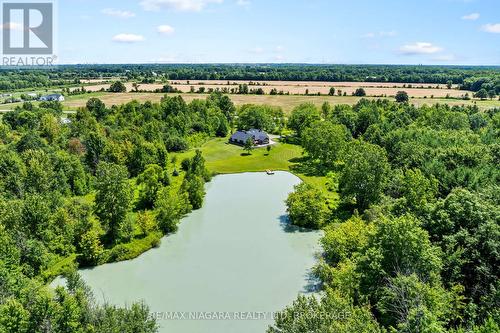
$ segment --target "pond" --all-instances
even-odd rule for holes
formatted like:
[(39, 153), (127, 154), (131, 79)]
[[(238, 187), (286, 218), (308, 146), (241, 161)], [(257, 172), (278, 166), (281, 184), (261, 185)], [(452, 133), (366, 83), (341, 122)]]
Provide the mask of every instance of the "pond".
[(183, 219), (177, 233), (163, 238), (161, 246), (146, 253), (134, 260), (106, 265), (80, 271), (83, 278), (92, 289), (98, 301), (121, 305), (143, 300), (157, 316), (161, 332), (183, 332), (187, 333), (216, 332), (264, 332), (273, 321), (271, 315), (292, 303), (299, 293), (309, 293), (314, 282), (310, 278), (310, 270), (314, 266), (320, 232), (300, 231), (289, 226), (286, 217), (285, 198), (301, 180), (288, 172), (278, 172), (271, 176), (261, 173), (248, 173), (217, 176), (206, 185), (207, 193), (203, 208), (192, 213)]

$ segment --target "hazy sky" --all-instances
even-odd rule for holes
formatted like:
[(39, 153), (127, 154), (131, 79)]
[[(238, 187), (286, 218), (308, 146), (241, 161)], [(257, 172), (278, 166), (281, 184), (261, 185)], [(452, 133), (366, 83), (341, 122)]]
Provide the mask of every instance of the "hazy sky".
[(500, 0), (243, 0), (58, 0), (58, 53), (61, 63), (103, 63), (196, 62), (273, 62), (383, 64), (447, 64), (500, 65)]

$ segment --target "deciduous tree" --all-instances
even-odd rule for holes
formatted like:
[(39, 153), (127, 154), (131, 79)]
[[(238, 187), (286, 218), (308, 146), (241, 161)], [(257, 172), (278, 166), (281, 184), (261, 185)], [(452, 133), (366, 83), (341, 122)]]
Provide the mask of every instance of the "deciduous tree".
[(325, 166), (332, 166), (338, 159), (345, 148), (346, 144), (347, 132), (343, 125), (336, 125), (328, 121), (320, 121), (314, 123), (302, 133), (302, 145), (311, 158), (317, 160)]
[(356, 205), (362, 209), (366, 209), (369, 205), (378, 201), (382, 193), (390, 167), (384, 149), (372, 144), (357, 140), (351, 142), (347, 148), (346, 155), (344, 160), (345, 166), (339, 181), (339, 189), (344, 198), (352, 198), (356, 199)]
[(409, 97), (407, 92), (403, 91), (398, 91), (396, 94), (395, 98), (398, 103), (405, 103), (409, 101)]
[(108, 243), (115, 243), (119, 238), (121, 225), (125, 223), (126, 216), (129, 210), (132, 198), (131, 188), (128, 179), (128, 173), (125, 167), (105, 162), (101, 162), (98, 166), (97, 172), (96, 191), (97, 189), (95, 203), (96, 207), (95, 211), (101, 222), (106, 232), (106, 239)]
[(245, 142), (244, 147), (243, 147), (245, 151), (246, 151), (248, 155), (250, 155), (252, 151), (254, 146), (254, 142), (252, 138), (248, 138)]
[(127, 90), (124, 84), (120, 81), (115, 81), (117, 82), (112, 83), (109, 89), (110, 92), (117, 93), (122, 93), (127, 91)]
[(293, 109), (291, 114), (288, 120), (288, 127), (295, 131), (300, 138), (303, 132), (315, 122), (321, 119), (319, 112), (314, 104), (303, 104)]
[(289, 195), (286, 201), (287, 206), (287, 210), (291, 223), (297, 226), (306, 228), (317, 229), (321, 228), (326, 221), (329, 210), (326, 205), (324, 196), (319, 190), (305, 183), (303, 183), (296, 186), (294, 192)]
[(362, 88), (357, 88), (355, 92), (354, 91), (354, 96), (356, 96), (361, 97), (366, 96), (366, 91)]

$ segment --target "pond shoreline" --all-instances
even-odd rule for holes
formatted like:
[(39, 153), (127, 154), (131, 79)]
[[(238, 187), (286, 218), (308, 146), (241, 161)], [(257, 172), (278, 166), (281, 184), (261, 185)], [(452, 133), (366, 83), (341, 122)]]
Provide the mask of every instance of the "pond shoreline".
[[(115, 260), (107, 261), (94, 265), (81, 266), (76, 263), (77, 254), (73, 254), (70, 256), (62, 259), (45, 271), (44, 280), (45, 278), (47, 284), (51, 283), (58, 277), (75, 268), (78, 269), (89, 269), (103, 265), (122, 262), (136, 259), (137, 258), (151, 250), (161, 245), (161, 240), (168, 236), (175, 234), (176, 233), (162, 233), (159, 231), (149, 235), (145, 238), (137, 239), (131, 242), (121, 244), (119, 245), (128, 246), (138, 243), (144, 243), (151, 239), (150, 244), (144, 246), (141, 250), (122, 260)], [(247, 173), (253, 174), (258, 173), (266, 173), (266, 171), (247, 171), (243, 170), (239, 172), (213, 172), (212, 177), (214, 178), (218, 176), (231, 175), (239, 175)], [(274, 169), (273, 172), (287, 172), (299, 178), (304, 183), (303, 175), (298, 174), (284, 168), (282, 169)], [(156, 239), (160, 238), (160, 243), (156, 244)], [(305, 229), (302, 231), (314, 231), (313, 229), (309, 230)], [(185, 216), (179, 221), (181, 222), (187, 216)], [(194, 210), (187, 214), (187, 215), (191, 214)]]
[[(95, 292), (97, 296), (106, 295), (106, 300), (113, 304), (128, 304), (138, 299), (144, 299), (154, 312), (250, 311), (269, 312), (278, 311), (293, 301), (298, 293), (307, 293), (315, 291), (310, 271), (315, 264), (321, 231), (308, 231), (291, 228), (287, 220), (285, 203), (286, 195), (302, 180), (288, 171), (279, 171), (274, 176), (251, 172), (244, 174), (221, 175), (206, 184), (207, 192), (206, 201), (203, 207), (184, 218), (177, 233), (163, 237), (161, 246), (146, 252), (136, 259), (98, 266), (80, 271), (83, 278)], [(212, 327), (210, 331), (199, 327), (200, 322), (160, 322), (160, 324), (183, 331), (195, 332), (228, 331), (221, 326), (229, 325), (241, 332), (256, 332), (268, 326), (272, 321), (258, 321), (254, 323), (232, 320), (220, 322), (203, 322), (203, 327)]]

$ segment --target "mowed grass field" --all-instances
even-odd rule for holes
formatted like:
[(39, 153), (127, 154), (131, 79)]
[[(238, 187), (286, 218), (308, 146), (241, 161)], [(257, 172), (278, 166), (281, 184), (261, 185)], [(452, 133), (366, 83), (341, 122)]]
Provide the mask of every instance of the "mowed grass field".
[[(294, 164), (294, 161), (302, 156), (302, 146), (280, 143), (273, 145), (269, 154), (265, 148), (259, 148), (253, 149), (251, 154), (247, 156), (242, 147), (228, 143), (228, 138), (217, 138), (209, 141), (200, 148), (206, 161), (206, 165), (211, 172), (218, 174), (222, 174), (248, 172), (257, 172), (269, 170), (273, 170), (290, 171), (290, 166)], [(183, 153), (177, 154), (179, 162), (185, 158), (194, 156), (194, 150)]]
[[(209, 141), (199, 148), (206, 161), (207, 168), (214, 174), (224, 174), (250, 172), (264, 172), (267, 170), (292, 172), (305, 182), (314, 186), (323, 191), (330, 202), (334, 202), (338, 200), (338, 193), (327, 191), (327, 177), (305, 174), (302, 170), (301, 164), (303, 156), (303, 150), (301, 146), (279, 142), (272, 146), (271, 150), (269, 154), (265, 148), (259, 148), (253, 149), (251, 154), (248, 156), (242, 147), (234, 145), (228, 143), (228, 138), (216, 138)], [(179, 165), (183, 159), (193, 157), (196, 151), (194, 149), (183, 153), (174, 154), (177, 158), (177, 164)]]

